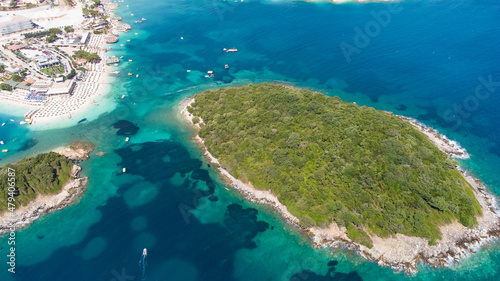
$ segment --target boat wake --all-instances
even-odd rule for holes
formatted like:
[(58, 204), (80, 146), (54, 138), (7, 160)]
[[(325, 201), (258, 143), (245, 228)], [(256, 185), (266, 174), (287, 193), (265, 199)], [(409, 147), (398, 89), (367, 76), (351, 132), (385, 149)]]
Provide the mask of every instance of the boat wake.
[(141, 281), (146, 281), (147, 279), (147, 273), (146, 269), (148, 265), (147, 262), (147, 249), (145, 248), (141, 257), (141, 260), (139, 261), (140, 271)]

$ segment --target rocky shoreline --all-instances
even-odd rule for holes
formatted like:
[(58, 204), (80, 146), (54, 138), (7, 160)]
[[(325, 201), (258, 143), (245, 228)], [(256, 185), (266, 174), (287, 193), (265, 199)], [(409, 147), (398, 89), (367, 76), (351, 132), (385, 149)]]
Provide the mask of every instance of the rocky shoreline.
[(11, 226), (15, 225), (16, 230), (24, 228), (40, 217), (40, 215), (53, 211), (61, 209), (71, 204), (75, 198), (81, 194), (88, 181), (88, 177), (78, 178), (79, 173), (82, 169), (78, 166), (73, 164), (72, 173), (72, 178), (63, 187), (60, 193), (53, 195), (40, 195), (26, 206), (22, 206), (15, 210), (13, 214), (6, 212), (0, 215), (0, 235), (11, 231)]
[[(81, 167), (73, 163), (70, 179), (62, 188), (58, 194), (50, 195), (39, 195), (32, 201), (25, 206), (18, 207), (12, 214), (8, 211), (4, 212), (0, 215), (0, 235), (10, 232), (13, 225), (16, 230), (25, 228), (37, 219), (43, 214), (58, 210), (68, 206), (74, 202), (84, 190), (88, 182), (88, 177), (80, 177)], [(87, 159), (89, 154), (93, 149), (93, 145), (89, 143), (76, 142), (66, 148), (55, 149), (56, 151), (73, 161), (81, 161)]]
[[(426, 239), (398, 234), (385, 238), (371, 236), (373, 243), (373, 248), (368, 248), (353, 241), (347, 236), (345, 227), (340, 227), (334, 222), (326, 228), (312, 227), (307, 229), (300, 226), (299, 219), (289, 212), (286, 206), (279, 202), (276, 196), (269, 191), (256, 189), (249, 183), (245, 183), (235, 178), (219, 164), (219, 162), (207, 149), (202, 138), (197, 135), (194, 139), (204, 149), (204, 154), (209, 162), (217, 167), (223, 177), (230, 186), (238, 190), (244, 197), (253, 202), (270, 205), (276, 211), (290, 224), (305, 232), (311, 239), (314, 247), (333, 248), (344, 248), (355, 251), (365, 258), (375, 262), (381, 266), (389, 267), (396, 271), (403, 271), (410, 275), (418, 273), (417, 266), (421, 261), (433, 266), (450, 266), (455, 262), (470, 255), (486, 244), (500, 237), (500, 217), (496, 198), (487, 192), (486, 187), (477, 179), (473, 177), (465, 170), (459, 169), (462, 175), (472, 187), (474, 193), (482, 208), (483, 214), (477, 218), (478, 222), (474, 228), (470, 229), (456, 222), (441, 226), (442, 239), (438, 241), (436, 245), (430, 246)], [(403, 120), (411, 124), (423, 133), (442, 151), (451, 157), (464, 159), (469, 158), (468, 153), (457, 142), (450, 140), (436, 130), (430, 128), (414, 119), (402, 116), (397, 116)], [(180, 115), (198, 130), (203, 122), (200, 117), (198, 125), (192, 122), (193, 116), (187, 111), (187, 107), (194, 102), (194, 98), (184, 100), (180, 103), (181, 109)]]

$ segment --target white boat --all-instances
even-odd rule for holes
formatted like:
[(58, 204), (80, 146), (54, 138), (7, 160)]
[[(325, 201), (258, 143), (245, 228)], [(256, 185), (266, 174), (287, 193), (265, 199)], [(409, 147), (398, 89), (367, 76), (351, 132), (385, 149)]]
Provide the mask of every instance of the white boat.
[(131, 62), (134, 60), (130, 59), (127, 61)]
[(2, 141), (0, 141), (0, 144), (3, 145), (5, 143)]
[(12, 119), (9, 120), (12, 122), (14, 122), (14, 120)]
[(128, 142), (129, 141), (129, 137), (126, 137), (125, 141)]
[(133, 12), (132, 14), (131, 12), (131, 16), (134, 16)]
[(125, 56), (120, 56), (120, 60), (121, 59)]
[(125, 46), (123, 45), (125, 44), (120, 44), (121, 47)]
[(144, 255), (146, 256), (147, 254), (147, 249), (145, 248), (144, 247), (143, 254)]
[(18, 124), (23, 125), (27, 123), (28, 122), (22, 121)]
[(2, 123), (1, 127), (2, 125), (2, 128), (5, 124), (6, 123)]
[(135, 33), (135, 35), (138, 35), (138, 33)]
[(136, 77), (137, 79), (139, 76), (139, 74), (137, 74)]
[(126, 168), (122, 168), (122, 172), (125, 173), (126, 173)]
[(144, 21), (148, 20), (145, 18), (140, 19), (143, 21)]
[(125, 95), (122, 95), (121, 98), (124, 99), (125, 97)]

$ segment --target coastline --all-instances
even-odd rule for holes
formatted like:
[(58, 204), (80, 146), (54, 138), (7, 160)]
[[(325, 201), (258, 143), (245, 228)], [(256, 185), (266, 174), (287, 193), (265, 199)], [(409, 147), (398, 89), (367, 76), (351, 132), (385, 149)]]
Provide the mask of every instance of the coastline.
[[(97, 52), (101, 58), (100, 62), (87, 65), (87, 72), (82, 81), (76, 81), (76, 86), (72, 95), (68, 97), (55, 97), (50, 99), (41, 106), (32, 106), (0, 98), (0, 112), (13, 117), (25, 119), (23, 116), (28, 112), (32, 110), (38, 110), (33, 115), (31, 125), (27, 127), (33, 131), (63, 128), (76, 125), (79, 121), (85, 118), (89, 121), (97, 119), (100, 114), (111, 111), (116, 107), (114, 99), (108, 96), (113, 82), (113, 78), (110, 74), (112, 67), (105, 63), (107, 57), (111, 56), (106, 48), (107, 44), (105, 38), (108, 34), (90, 34), (89, 43), (84, 46), (84, 50), (92, 52)], [(64, 13), (68, 11), (81, 13), (81, 3), (74, 8), (70, 8), (63, 6), (54, 8), (55, 13)], [(114, 9), (118, 6), (110, 2), (105, 4), (105, 14), (111, 18), (114, 17)], [(111, 30), (115, 31), (115, 27), (121, 24), (110, 19)], [(37, 8), (32, 8), (25, 10), (36, 14)], [(45, 20), (40, 18), (35, 20)]]
[(88, 182), (88, 177), (79, 178), (78, 176), (81, 170), (81, 166), (73, 165), (71, 176), (73, 177), (62, 187), (62, 191), (60, 193), (52, 195), (39, 195), (32, 201), (28, 205), (17, 208), (12, 215), (7, 211), (0, 215), (0, 236), (10, 231), (10, 227), (14, 225), (16, 230), (17, 230), (27, 227), (42, 215), (68, 206), (74, 202), (74, 201), (83, 191)]
[[(403, 271), (410, 275), (418, 273), (417, 266), (421, 261), (433, 266), (450, 266), (455, 262), (474, 253), (481, 247), (500, 236), (500, 220), (496, 198), (487, 192), (486, 187), (477, 179), (472, 176), (465, 170), (459, 169), (462, 175), (472, 187), (475, 196), (482, 208), (482, 215), (477, 217), (478, 223), (472, 230), (456, 221), (440, 227), (442, 237), (434, 246), (429, 246), (427, 239), (399, 234), (384, 238), (371, 236), (374, 245), (371, 249), (352, 241), (347, 235), (345, 227), (340, 227), (334, 222), (326, 228), (313, 227), (306, 229), (299, 225), (299, 219), (289, 212), (286, 207), (271, 192), (257, 189), (250, 183), (245, 183), (235, 178), (220, 165), (218, 160), (210, 153), (204, 145), (204, 140), (197, 134), (194, 140), (202, 147), (205, 156), (211, 164), (216, 165), (223, 178), (228, 182), (230, 186), (236, 189), (247, 199), (253, 202), (269, 205), (282, 216), (286, 222), (298, 228), (306, 233), (312, 241), (314, 247), (333, 248), (343, 247), (357, 252), (363, 257), (376, 263), (381, 266), (388, 267), (396, 271)], [(468, 152), (456, 142), (449, 139), (435, 130), (414, 119), (402, 116), (396, 116), (412, 125), (421, 132), (442, 151), (451, 157), (464, 159), (469, 158)], [(187, 110), (187, 106), (194, 102), (194, 98), (187, 98), (180, 102), (181, 116), (197, 129), (201, 129), (199, 125), (192, 122), (193, 117)], [(199, 123), (203, 123), (201, 117)]]
[[(57, 194), (45, 195), (40, 194), (25, 206), (18, 206), (15, 211), (11, 214), (8, 210), (0, 214), (0, 236), (11, 231), (11, 226), (15, 226), (16, 230), (27, 227), (42, 215), (50, 212), (64, 208), (74, 203), (77, 198), (82, 194), (88, 182), (88, 177), (80, 177), (81, 167), (75, 164), (73, 164), (69, 179)], [(56, 152), (75, 162), (77, 162), (88, 159), (90, 152), (93, 151), (94, 145), (91, 143), (77, 141), (66, 147), (58, 148), (53, 151)]]

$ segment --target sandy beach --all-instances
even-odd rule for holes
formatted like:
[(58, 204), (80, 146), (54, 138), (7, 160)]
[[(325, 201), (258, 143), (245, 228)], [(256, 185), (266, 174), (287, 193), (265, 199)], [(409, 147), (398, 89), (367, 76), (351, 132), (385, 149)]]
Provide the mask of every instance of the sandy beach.
[[(373, 261), (382, 266), (390, 267), (396, 271), (403, 271), (410, 275), (418, 272), (417, 266), (421, 261), (433, 266), (450, 266), (455, 262), (476, 252), (480, 247), (497, 238), (500, 234), (500, 220), (496, 198), (487, 192), (487, 188), (477, 179), (473, 177), (465, 170), (460, 170), (465, 179), (469, 182), (473, 189), (474, 193), (482, 208), (482, 215), (477, 218), (478, 223), (474, 228), (470, 229), (457, 222), (441, 226), (442, 239), (438, 241), (436, 245), (430, 246), (426, 239), (398, 234), (389, 237), (383, 238), (372, 235), (373, 247), (369, 248), (353, 241), (347, 236), (345, 227), (333, 223), (326, 228), (313, 227), (306, 229), (299, 226), (299, 219), (289, 212), (286, 207), (271, 192), (257, 189), (250, 183), (245, 183), (235, 178), (220, 165), (218, 160), (205, 148), (203, 139), (197, 135), (194, 139), (203, 148), (204, 154), (209, 162), (217, 167), (223, 178), (227, 180), (228, 184), (239, 191), (246, 198), (257, 203), (267, 204), (284, 217), (286, 222), (299, 228), (307, 233), (315, 247), (335, 248), (342, 247), (355, 251), (365, 258)], [(467, 152), (457, 142), (450, 140), (435, 130), (426, 126), (415, 119), (399, 116), (403, 120), (410, 123), (423, 133), (442, 151), (451, 157), (462, 158), (469, 158)], [(183, 100), (180, 104), (180, 115), (198, 130), (200, 125), (191, 123), (193, 116), (187, 111), (187, 107), (194, 102), (194, 98)], [(203, 124), (201, 118), (199, 124)]]
[[(105, 49), (106, 44), (105, 40), (106, 34), (91, 34), (88, 42), (82, 50), (90, 52), (97, 52), (102, 59), (99, 63), (87, 64), (87, 71), (81, 80), (76, 82), (76, 86), (71, 96), (63, 96), (50, 98), (47, 102), (40, 106), (30, 106), (23, 104), (1, 99), (0, 112), (24, 119), (23, 116), (31, 110), (39, 109), (32, 117), (32, 123), (29, 127), (30, 130), (42, 130), (69, 127), (74, 125), (84, 118), (91, 121), (97, 118), (100, 114), (112, 111), (116, 106), (114, 99), (106, 95), (109, 91), (113, 79), (110, 75), (110, 67), (105, 63), (105, 59), (110, 56)], [(23, 15), (39, 25), (47, 28), (72, 25), (73, 26), (78, 26), (85, 20), (82, 15), (82, 7), (80, 2), (76, 7), (65, 6), (49, 9), (45, 6), (23, 10)], [(114, 8), (118, 5), (106, 4), (106, 13), (112, 16)], [(0, 17), (7, 16), (8, 12), (0, 12)]]

